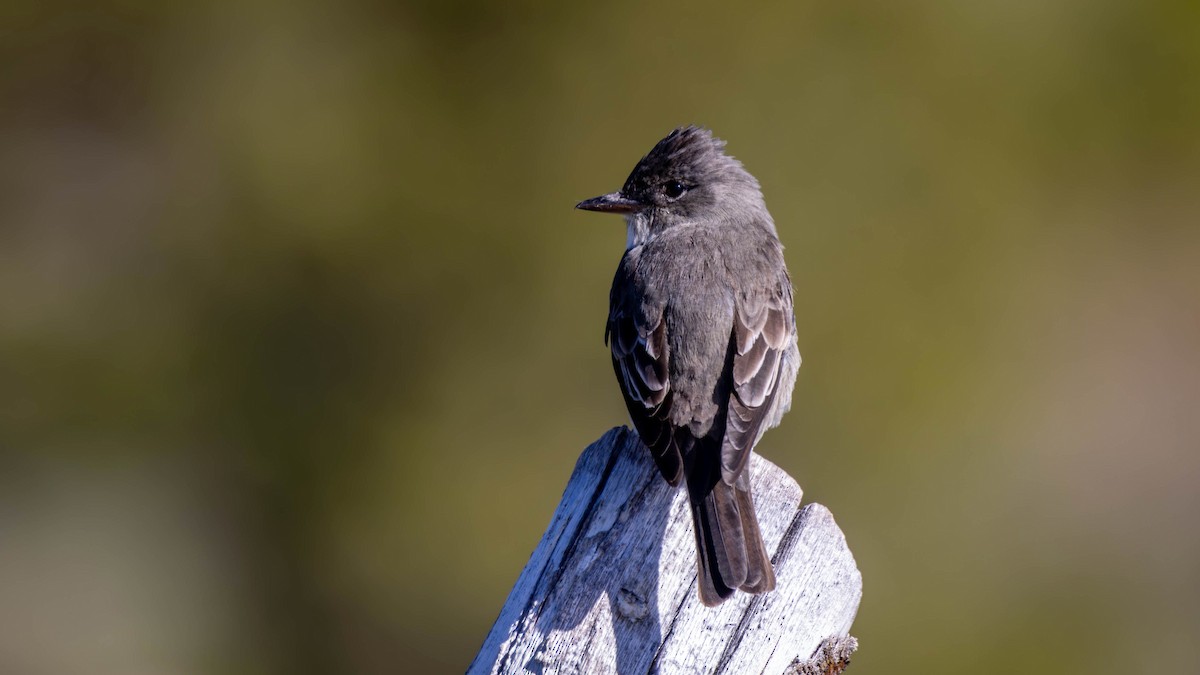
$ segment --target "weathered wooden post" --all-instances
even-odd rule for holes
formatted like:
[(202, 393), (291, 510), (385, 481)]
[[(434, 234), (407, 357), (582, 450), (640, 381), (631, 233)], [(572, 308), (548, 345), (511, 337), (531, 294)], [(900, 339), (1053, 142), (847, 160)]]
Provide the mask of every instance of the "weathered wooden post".
[(776, 591), (755, 597), (741, 592), (717, 608), (705, 608), (697, 598), (694, 542), (685, 490), (673, 490), (662, 480), (635, 432), (616, 427), (582, 453), (547, 530), (518, 579), (468, 673), (474, 674), (639, 673), (841, 673), (856, 643), (848, 634), (861, 598), (862, 576), (830, 511), (818, 504), (800, 505), (802, 490), (784, 471), (756, 455), (751, 459), (753, 491), (763, 537), (774, 562), (778, 583)]

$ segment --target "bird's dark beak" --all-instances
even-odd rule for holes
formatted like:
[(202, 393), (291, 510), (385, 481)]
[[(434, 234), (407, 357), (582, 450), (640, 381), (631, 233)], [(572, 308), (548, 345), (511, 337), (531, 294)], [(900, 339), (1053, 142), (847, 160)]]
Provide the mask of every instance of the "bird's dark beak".
[(575, 206), (579, 209), (599, 212), (620, 213), (630, 213), (639, 209), (641, 205), (636, 201), (623, 196), (619, 191), (585, 200)]

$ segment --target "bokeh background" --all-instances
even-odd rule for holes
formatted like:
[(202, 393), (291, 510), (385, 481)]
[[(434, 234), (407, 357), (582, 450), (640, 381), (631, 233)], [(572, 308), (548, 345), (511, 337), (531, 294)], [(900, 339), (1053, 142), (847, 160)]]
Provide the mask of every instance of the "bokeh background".
[(866, 578), (854, 673), (1200, 673), (1200, 4), (1185, 1), (640, 3), (428, 2), (54, 3), (8, 0), (0, 8), (0, 665), (3, 673), (455, 673), (468, 665), (548, 520), (580, 450), (625, 417), (602, 338), (609, 282), (625, 241), (620, 219), (572, 211), (575, 201), (618, 187), (638, 158), (675, 125), (709, 125), (761, 180), (793, 273), (803, 364), (793, 412), (760, 448), (838, 516)]

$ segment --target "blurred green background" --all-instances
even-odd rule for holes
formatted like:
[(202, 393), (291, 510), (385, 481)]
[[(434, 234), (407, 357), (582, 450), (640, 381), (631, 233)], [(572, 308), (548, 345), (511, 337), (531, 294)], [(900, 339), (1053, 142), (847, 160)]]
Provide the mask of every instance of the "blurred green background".
[(49, 3), (8, 0), (0, 8), (0, 665), (4, 673), (460, 673), (473, 656), (540, 535), (582, 447), (626, 418), (602, 339), (608, 288), (626, 236), (620, 219), (573, 212), (575, 201), (619, 187), (637, 159), (675, 125), (709, 125), (761, 181), (792, 268), (803, 363), (793, 411), (759, 448), (836, 514), (864, 571), (865, 596), (854, 631), (862, 642), (853, 673), (1200, 673), (1200, 3), (1091, 1), (662, 3), (407, 2)]

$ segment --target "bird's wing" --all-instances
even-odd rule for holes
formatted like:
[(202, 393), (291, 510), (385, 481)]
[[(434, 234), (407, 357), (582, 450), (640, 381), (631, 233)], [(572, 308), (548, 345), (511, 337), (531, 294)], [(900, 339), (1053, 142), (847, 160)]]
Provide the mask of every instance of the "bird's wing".
[(629, 286), (620, 269), (614, 283), (605, 338), (611, 349), (614, 369), (633, 423), (643, 441), (648, 447), (663, 477), (673, 486), (681, 481), (683, 473), (682, 455), (673, 428), (668, 419), (671, 397), (669, 370), (669, 352), (663, 308), (648, 302)]
[(791, 284), (784, 273), (767, 293), (739, 296), (734, 314), (732, 372), (732, 390), (728, 403), (726, 429), (721, 452), (722, 479), (732, 486), (745, 468), (754, 445), (765, 429), (780, 382), (784, 356), (795, 331)]

